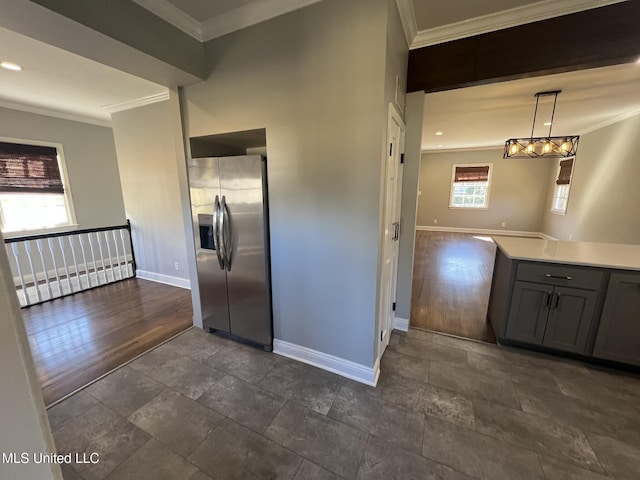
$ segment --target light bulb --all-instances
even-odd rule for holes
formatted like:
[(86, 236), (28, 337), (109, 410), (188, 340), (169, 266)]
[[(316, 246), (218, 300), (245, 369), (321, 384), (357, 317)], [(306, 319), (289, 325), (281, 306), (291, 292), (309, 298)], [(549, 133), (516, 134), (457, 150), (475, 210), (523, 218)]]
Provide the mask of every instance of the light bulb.
[(529, 153), (533, 153), (534, 151), (534, 145), (533, 143), (529, 143), (527, 147), (527, 152)]
[(514, 142), (511, 146), (510, 150), (511, 154), (514, 154), (518, 152), (518, 145), (515, 143)]
[(567, 151), (569, 147), (567, 142), (563, 142), (561, 146), (562, 151)]
[(546, 142), (543, 148), (543, 152), (545, 153), (549, 153), (551, 150), (551, 144), (550, 142)]
[(0, 61), (0, 66), (6, 69), (14, 71), (21, 71), (22, 67), (19, 65), (15, 63), (7, 61), (2, 61), (1, 63)]

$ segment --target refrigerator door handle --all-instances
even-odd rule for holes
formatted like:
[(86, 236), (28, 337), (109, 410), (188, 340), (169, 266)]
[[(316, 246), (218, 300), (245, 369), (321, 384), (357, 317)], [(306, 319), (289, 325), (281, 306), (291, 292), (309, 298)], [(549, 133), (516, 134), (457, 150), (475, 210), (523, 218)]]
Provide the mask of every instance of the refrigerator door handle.
[(219, 265), (221, 270), (224, 270), (225, 267), (223, 257), (224, 252), (222, 251), (223, 247), (221, 243), (220, 226), (220, 203), (218, 195), (216, 195), (214, 203), (213, 222), (214, 233), (215, 243), (215, 249)]
[(232, 231), (231, 218), (229, 210), (226, 202), (226, 198), (223, 194), (221, 203), (223, 223), (222, 234), (224, 246), (224, 258), (227, 271), (231, 271), (232, 249), (232, 244), (233, 240)]

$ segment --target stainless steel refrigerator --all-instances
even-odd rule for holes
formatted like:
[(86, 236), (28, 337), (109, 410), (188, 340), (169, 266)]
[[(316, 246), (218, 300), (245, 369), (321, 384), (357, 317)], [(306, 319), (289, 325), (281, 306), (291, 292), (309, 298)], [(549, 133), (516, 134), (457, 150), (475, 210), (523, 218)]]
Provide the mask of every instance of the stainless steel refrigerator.
[(266, 350), (271, 351), (273, 341), (266, 172), (266, 160), (259, 155), (210, 158), (196, 158), (188, 161), (188, 169), (194, 229), (200, 299), (204, 327), (210, 332), (218, 331), (262, 345)]

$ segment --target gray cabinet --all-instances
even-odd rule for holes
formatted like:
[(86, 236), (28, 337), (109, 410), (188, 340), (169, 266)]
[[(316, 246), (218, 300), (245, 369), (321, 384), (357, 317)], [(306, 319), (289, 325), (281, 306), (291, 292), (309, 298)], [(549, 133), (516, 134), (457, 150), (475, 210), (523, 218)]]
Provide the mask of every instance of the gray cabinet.
[(640, 366), (640, 272), (617, 270), (603, 267), (563, 264), (509, 257), (499, 248), (497, 249), (487, 315), (496, 335), (501, 343), (535, 347), (626, 364)]
[(596, 310), (597, 292), (565, 287), (554, 287), (548, 319), (542, 344), (547, 347), (569, 352), (583, 354), (587, 353), (587, 346), (589, 334)]
[(640, 273), (613, 273), (610, 279), (599, 328), (593, 353), (594, 357), (640, 366)]
[(587, 290), (521, 281), (516, 281), (514, 286), (510, 311), (508, 317), (506, 335), (508, 339), (570, 352), (584, 354), (587, 348), (587, 342), (595, 311), (597, 296), (596, 292)]
[(543, 285), (529, 282), (516, 281), (513, 290), (511, 307), (508, 318), (506, 333), (507, 338), (518, 341), (538, 345), (542, 344), (548, 316), (548, 300), (551, 294), (552, 289)]

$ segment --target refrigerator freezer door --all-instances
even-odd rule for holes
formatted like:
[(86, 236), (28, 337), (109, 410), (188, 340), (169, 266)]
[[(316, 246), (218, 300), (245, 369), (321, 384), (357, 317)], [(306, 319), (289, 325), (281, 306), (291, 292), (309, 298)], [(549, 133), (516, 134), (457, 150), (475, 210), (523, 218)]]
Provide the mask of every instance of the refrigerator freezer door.
[(259, 155), (219, 158), (221, 195), (226, 200), (222, 203), (226, 206), (225, 227), (227, 231), (225, 238), (227, 245), (227, 282), (231, 333), (264, 345), (270, 345), (272, 341), (272, 330), (269, 275), (266, 259), (268, 254), (268, 235), (266, 235), (263, 196), (267, 190), (263, 189), (264, 175), (264, 162)]
[[(226, 277), (226, 272), (223, 265), (218, 261), (218, 257), (221, 253), (216, 231), (219, 226), (219, 215), (216, 215), (216, 197), (220, 197), (219, 167), (217, 158), (201, 158), (189, 160), (188, 165), (193, 224), (196, 242), (195, 246), (200, 296), (203, 322), (204, 326), (218, 330), (230, 332)], [(213, 233), (213, 250), (207, 243), (203, 249), (201, 232)], [(201, 221), (208, 223), (200, 226)]]

